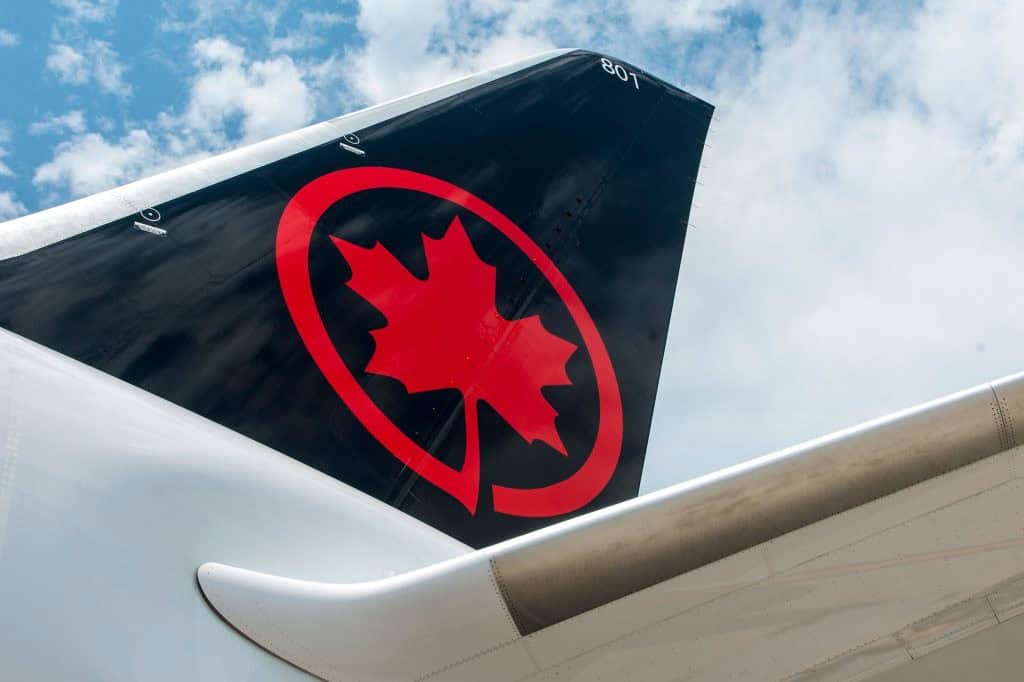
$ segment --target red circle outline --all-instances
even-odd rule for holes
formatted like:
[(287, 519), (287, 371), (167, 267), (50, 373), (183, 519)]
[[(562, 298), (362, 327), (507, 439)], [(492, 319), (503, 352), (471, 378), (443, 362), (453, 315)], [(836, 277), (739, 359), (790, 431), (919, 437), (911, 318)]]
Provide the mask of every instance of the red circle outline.
[(545, 487), (524, 489), (493, 485), (494, 509), (501, 513), (524, 517), (548, 517), (574, 512), (593, 500), (610, 481), (620, 458), (623, 433), (623, 415), (618, 382), (604, 342), (579, 296), (548, 255), (519, 227), (490, 204), (461, 188), (428, 175), (391, 167), (359, 167), (331, 172), (309, 182), (298, 191), (284, 209), (279, 224), (275, 246), (278, 274), (285, 302), (299, 334), (321, 372), (344, 403), (385, 449), (433, 484), (445, 490), (474, 513), (479, 490), (479, 471), (457, 470), (435, 458), (401, 431), (364, 391), (330, 339), (315, 302), (309, 272), (309, 248), (317, 222), (328, 208), (350, 195), (371, 189), (402, 189), (423, 193), (459, 205), (500, 231), (535, 264), (565, 304), (579, 330), (593, 365), (597, 382), (600, 416), (594, 445), (585, 463), (570, 477)]

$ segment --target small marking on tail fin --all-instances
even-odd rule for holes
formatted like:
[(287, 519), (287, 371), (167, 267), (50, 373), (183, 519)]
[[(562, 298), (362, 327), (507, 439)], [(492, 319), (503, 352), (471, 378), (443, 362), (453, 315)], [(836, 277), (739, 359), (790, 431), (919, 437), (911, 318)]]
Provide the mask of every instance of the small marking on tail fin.
[(135, 228), (141, 231), (160, 236), (164, 236), (168, 233), (166, 230), (158, 227), (136, 221), (133, 224)]
[(365, 156), (366, 152), (363, 150), (349, 145), (343, 142), (339, 143), (339, 145), (341, 148), (346, 150), (359, 156)]

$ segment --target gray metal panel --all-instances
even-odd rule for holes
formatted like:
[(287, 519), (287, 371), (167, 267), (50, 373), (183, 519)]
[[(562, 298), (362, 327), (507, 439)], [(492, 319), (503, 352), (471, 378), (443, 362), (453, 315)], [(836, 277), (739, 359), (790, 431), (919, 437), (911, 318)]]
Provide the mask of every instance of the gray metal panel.
[(591, 514), (564, 526), (556, 526), (491, 549), (491, 565), (518, 629), (526, 635), (769, 540), (1010, 449), (1020, 443), (1017, 433), (1024, 421), (1024, 373), (996, 382), (700, 479)]
[[(880, 682), (961, 682), (966, 679), (975, 682), (1020, 682), (1024, 668), (1024, 647), (1020, 646), (1024, 638), (1024, 618), (1016, 618), (987, 629), (982, 630), (939, 649), (875, 676), (860, 678)], [(822, 680), (822, 676), (808, 676), (808, 680)]]

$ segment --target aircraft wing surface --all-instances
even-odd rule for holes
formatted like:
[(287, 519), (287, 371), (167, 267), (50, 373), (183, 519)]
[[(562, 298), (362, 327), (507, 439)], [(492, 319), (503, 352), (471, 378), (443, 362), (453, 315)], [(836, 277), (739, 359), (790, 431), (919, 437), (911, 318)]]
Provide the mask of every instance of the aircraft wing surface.
[(241, 632), (282, 657), (326, 679), (577, 680), (860, 680), (888, 670), (882, 680), (963, 679), (953, 666), (927, 669), (931, 661), (960, 652), (984, 665), (970, 667), (976, 680), (998, 680), (1024, 661), (1019, 646), (997, 646), (1024, 628), (1016, 616), (1024, 611), (1024, 485), (1019, 430), (1024, 422), (1024, 376), (1014, 376), (682, 485), (635, 499), (435, 566), (373, 583), (337, 585), (294, 581), (215, 564), (201, 567), (199, 581), (211, 604)]

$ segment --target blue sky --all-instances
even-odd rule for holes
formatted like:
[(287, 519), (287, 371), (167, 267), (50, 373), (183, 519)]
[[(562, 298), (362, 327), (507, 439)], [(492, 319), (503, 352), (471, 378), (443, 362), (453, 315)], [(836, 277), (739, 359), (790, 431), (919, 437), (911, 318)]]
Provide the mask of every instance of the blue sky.
[(934, 0), (896, 3), (804, 2), (794, 0), (375, 0), (328, 2), (209, 0), (120, 3), (116, 0), (41, 0), (0, 10), (0, 72), (8, 92), (0, 107), (0, 221), (373, 103), (554, 47), (581, 46), (616, 55), (685, 87), (717, 105), (679, 285), (643, 488), (659, 487), (1024, 368), (1024, 318), (1015, 312), (1024, 292), (1024, 199), (1024, 50), (1024, 12), (1011, 0), (974, 3)]
[[(188, 104), (190, 85), (197, 76), (192, 47), (202, 38), (227, 38), (257, 59), (286, 53), (271, 43), (288, 38), (290, 32), (302, 30), (302, 14), (319, 14), (323, 44), (291, 51), (326, 58), (357, 46), (361, 39), (353, 24), (358, 7), (350, 3), (305, 2), (302, 9), (280, 5), (252, 12), (236, 12), (238, 5), (208, 15), (202, 5), (150, 2), (127, 3), (82, 1), (27, 3), (0, 13), (0, 47), (0, 71), (5, 82), (13, 85), (18, 97), (7, 97), (0, 111), (0, 121), (8, 129), (7, 164), (15, 175), (0, 178), (0, 190), (13, 191), (26, 208), (32, 211), (77, 195), (65, 185), (33, 181), (35, 171), (53, 157), (54, 147), (76, 135), (96, 131), (110, 140), (148, 126), (162, 113), (179, 111)], [(226, 141), (240, 140), (240, 116), (225, 114)], [(63, 125), (56, 119), (70, 115)]]
[[(0, 69), (18, 97), (8, 97), (0, 111), (6, 167), (0, 188), (8, 197), (0, 217), (36, 210), (190, 159), (280, 132), (551, 47), (584, 45), (634, 60), (656, 71), (682, 71), (684, 64), (709, 59), (715, 50), (706, 49), (716, 34), (742, 39), (753, 49), (759, 14), (729, 2), (703, 3), (645, 3), (577, 2), (450, 2), (442, 1), (362, 3), (324, 0), (309, 2), (119, 2), (115, 0), (53, 0), (27, 4), (0, 14)], [(202, 83), (237, 88), (239, 102), (214, 101)], [(283, 111), (258, 114), (243, 100), (260, 97), (260, 85), (275, 89), (260, 104)], [(98, 165), (92, 172), (67, 166), (75, 149)], [(708, 68), (687, 69), (691, 87), (709, 83)], [(126, 137), (120, 158), (108, 148)], [(289, 91), (296, 99), (281, 102)]]

